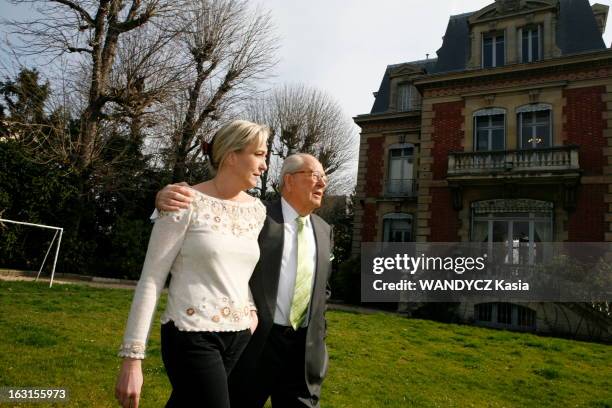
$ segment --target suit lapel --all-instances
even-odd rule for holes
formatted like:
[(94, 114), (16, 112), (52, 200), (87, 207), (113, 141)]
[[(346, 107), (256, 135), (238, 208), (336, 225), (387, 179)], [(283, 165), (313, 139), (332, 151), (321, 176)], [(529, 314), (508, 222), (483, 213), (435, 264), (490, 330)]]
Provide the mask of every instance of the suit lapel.
[[(260, 281), (264, 292), (265, 302), (273, 318), (275, 312), (284, 243), (284, 223), (281, 200), (267, 204), (267, 220), (259, 240), (261, 253), (260, 258), (261, 268)], [(318, 307), (321, 299), (320, 294), (324, 294), (327, 278), (326, 273), (330, 255), (329, 251), (330, 243), (325, 227), (320, 218), (313, 214), (311, 220), (315, 236), (316, 250), (316, 257), (315, 276), (310, 309), (312, 314), (313, 308)]]
[(318, 303), (320, 303), (320, 298), (318, 295), (325, 292), (325, 288), (327, 279), (326, 272), (326, 267), (329, 263), (330, 254), (329, 251), (330, 244), (328, 235), (324, 233), (325, 229), (321, 223), (321, 221), (317, 216), (313, 215), (311, 217), (316, 243), (316, 260), (315, 279), (311, 301), (311, 314), (315, 307), (318, 307)]
[(284, 243), (284, 224), (281, 201), (279, 200), (272, 203), (268, 206), (268, 229), (260, 244), (262, 250), (261, 259), (263, 269), (262, 278), (266, 302), (272, 317), (274, 316), (280, 273)]

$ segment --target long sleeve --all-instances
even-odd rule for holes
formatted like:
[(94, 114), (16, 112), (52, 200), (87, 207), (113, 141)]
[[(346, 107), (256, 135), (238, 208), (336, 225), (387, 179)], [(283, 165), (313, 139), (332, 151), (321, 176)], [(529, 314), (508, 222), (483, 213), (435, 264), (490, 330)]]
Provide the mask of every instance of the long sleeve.
[(122, 344), (118, 356), (125, 357), (144, 359), (146, 344), (157, 302), (173, 264), (182, 247), (186, 232), (189, 226), (192, 210), (191, 208), (172, 213), (162, 212), (156, 220), (151, 234), (141, 275), (135, 291)]

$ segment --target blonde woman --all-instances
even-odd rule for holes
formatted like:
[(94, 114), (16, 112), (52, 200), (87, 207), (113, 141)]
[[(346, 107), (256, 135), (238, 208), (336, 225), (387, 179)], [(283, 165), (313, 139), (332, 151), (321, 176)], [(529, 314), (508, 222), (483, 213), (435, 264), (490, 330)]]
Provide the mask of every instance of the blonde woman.
[(194, 407), (229, 408), (227, 377), (257, 326), (257, 316), (249, 287), (249, 280), (259, 257), (258, 236), (265, 220), (266, 210), (261, 201), (248, 195), (245, 191), (255, 186), (261, 173), (266, 170), (266, 143), (269, 133), (268, 128), (254, 123), (238, 120), (223, 126), (203, 149), (210, 159), (211, 167), (216, 173), (213, 179), (194, 186), (190, 192), (194, 198), (188, 208), (173, 212), (161, 212), (153, 228), (141, 276), (136, 289), (119, 355), (123, 360), (116, 387), (115, 395), (122, 407), (137, 407), (143, 381), (141, 362), (145, 355), (145, 348), (156, 304), (167, 277), (171, 275), (167, 305), (161, 319), (162, 358), (173, 389), (166, 407)]

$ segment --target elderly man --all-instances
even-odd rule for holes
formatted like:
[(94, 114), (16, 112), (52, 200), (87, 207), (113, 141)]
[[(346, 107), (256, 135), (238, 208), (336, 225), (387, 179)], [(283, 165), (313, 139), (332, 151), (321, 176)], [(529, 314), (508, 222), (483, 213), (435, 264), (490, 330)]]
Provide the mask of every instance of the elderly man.
[[(260, 257), (250, 281), (250, 286), (258, 311), (259, 324), (229, 379), (231, 406), (235, 408), (249, 408), (262, 407), (270, 396), (274, 408), (319, 407), (321, 385), (327, 371), (328, 356), (325, 344), (326, 326), (324, 314), (329, 293), (327, 282), (331, 271), (332, 232), (330, 226), (311, 211), (320, 207), (327, 180), (321, 164), (312, 155), (296, 154), (285, 159), (281, 172), (281, 199), (267, 204), (267, 218), (259, 237)], [(186, 206), (191, 200), (191, 190), (172, 184), (158, 194), (157, 208), (170, 211)]]

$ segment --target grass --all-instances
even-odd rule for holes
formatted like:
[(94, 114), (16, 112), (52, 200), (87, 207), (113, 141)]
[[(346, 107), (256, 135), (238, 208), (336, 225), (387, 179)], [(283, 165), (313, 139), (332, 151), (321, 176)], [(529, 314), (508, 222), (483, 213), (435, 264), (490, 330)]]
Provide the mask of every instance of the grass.
[[(612, 407), (612, 346), (466, 326), (405, 319), (390, 315), (362, 315), (332, 311), (328, 313), (329, 331), (330, 370), (323, 389), (323, 407), (342, 408), (375, 407)], [(64, 407), (115, 407), (113, 385), (121, 362), (114, 354), (121, 339), (132, 295), (130, 290), (94, 288), (74, 285), (57, 285), (50, 289), (46, 285), (22, 282), (0, 282), (0, 386), (25, 387), (64, 387), (70, 390), (70, 404), (55, 404)], [(159, 313), (166, 304), (162, 297), (149, 341), (148, 358), (143, 366), (145, 378), (141, 407), (159, 407), (164, 405), (170, 389), (160, 355), (159, 328)]]

